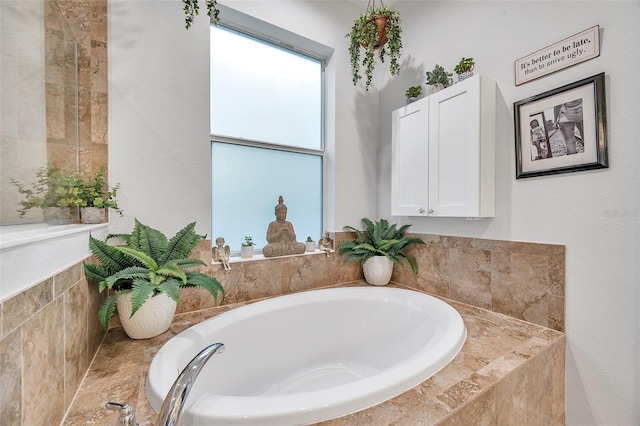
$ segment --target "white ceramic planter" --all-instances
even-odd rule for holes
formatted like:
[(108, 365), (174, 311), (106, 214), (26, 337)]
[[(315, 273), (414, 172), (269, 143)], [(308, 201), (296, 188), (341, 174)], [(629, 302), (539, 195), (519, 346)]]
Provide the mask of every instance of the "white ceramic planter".
[(374, 256), (363, 263), (363, 270), (366, 281), (370, 284), (378, 286), (383, 286), (389, 283), (392, 275), (394, 262), (385, 256)]
[(307, 252), (314, 252), (316, 247), (315, 246), (315, 242), (312, 241), (310, 242), (305, 241), (306, 251)]
[(130, 319), (132, 309), (131, 302), (131, 293), (127, 293), (119, 297), (117, 301), (117, 309), (120, 320), (125, 331), (130, 338), (135, 339), (144, 339), (156, 336), (162, 333), (168, 329), (172, 321), (177, 306), (176, 302), (164, 293), (149, 298)]
[(253, 256), (253, 246), (241, 246), (241, 258), (252, 258)]

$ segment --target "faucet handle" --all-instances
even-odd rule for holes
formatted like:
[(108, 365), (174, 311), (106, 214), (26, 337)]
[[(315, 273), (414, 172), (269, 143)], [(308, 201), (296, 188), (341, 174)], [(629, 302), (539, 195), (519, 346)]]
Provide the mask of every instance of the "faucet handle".
[(133, 411), (133, 407), (129, 404), (123, 404), (112, 402), (106, 402), (105, 407), (109, 410), (120, 410), (119, 416), (118, 423), (126, 425), (133, 425), (137, 426), (137, 423), (135, 423), (135, 414)]

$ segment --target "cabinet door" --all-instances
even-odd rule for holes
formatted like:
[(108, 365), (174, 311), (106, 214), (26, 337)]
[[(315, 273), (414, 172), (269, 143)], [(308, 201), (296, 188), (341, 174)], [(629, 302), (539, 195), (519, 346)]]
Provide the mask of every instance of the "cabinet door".
[(479, 169), (480, 121), (480, 106), (479, 102), (480, 92), (480, 76), (476, 76), (429, 96), (429, 170), (428, 187), (430, 216), (463, 217), (478, 216), (478, 209), (480, 193)]
[(428, 209), (427, 205), (428, 201), (427, 189), (428, 185), (428, 134), (429, 124), (428, 120), (429, 102), (428, 98), (424, 98), (392, 112), (392, 161), (391, 184), (391, 214), (395, 216), (412, 216), (425, 215)]

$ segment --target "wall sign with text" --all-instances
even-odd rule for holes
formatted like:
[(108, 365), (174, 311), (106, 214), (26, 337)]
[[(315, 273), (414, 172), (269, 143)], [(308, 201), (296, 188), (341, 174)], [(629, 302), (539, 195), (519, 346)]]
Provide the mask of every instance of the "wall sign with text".
[(588, 29), (542, 49), (515, 61), (515, 82), (516, 86), (536, 79), (599, 56), (600, 52), (599, 25)]

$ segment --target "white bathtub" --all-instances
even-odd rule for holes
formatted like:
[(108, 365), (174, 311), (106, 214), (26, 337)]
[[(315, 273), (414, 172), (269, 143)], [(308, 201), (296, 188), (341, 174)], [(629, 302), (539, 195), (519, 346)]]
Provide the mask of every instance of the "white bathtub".
[(151, 363), (146, 382), (146, 395), (152, 407), (158, 412), (166, 394), (182, 369), (204, 347), (217, 342), (225, 343), (224, 352), (211, 358), (196, 380), (186, 403), (182, 420), (184, 425), (275, 425), (280, 426), (309, 424), (341, 416), (373, 406), (399, 395), (427, 379), (449, 363), (461, 349), (466, 337), (466, 329), (458, 312), (443, 301), (419, 292), (393, 288), (368, 286), (316, 290), (272, 298), (232, 310), (193, 326), (168, 341), (158, 352)]

